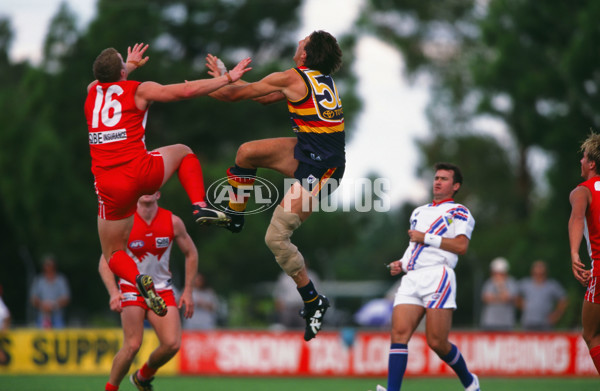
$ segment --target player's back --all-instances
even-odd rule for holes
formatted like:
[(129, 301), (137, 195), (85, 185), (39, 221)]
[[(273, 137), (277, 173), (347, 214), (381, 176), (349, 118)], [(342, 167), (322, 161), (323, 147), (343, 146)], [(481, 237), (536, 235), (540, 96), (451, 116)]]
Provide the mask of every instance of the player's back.
[(144, 140), (146, 118), (148, 110), (139, 110), (135, 103), (135, 94), (140, 82), (126, 80), (113, 83), (96, 83), (89, 90), (84, 107), (88, 127), (90, 151), (92, 159), (92, 171), (96, 176), (104, 169), (108, 169), (128, 162), (141, 155), (147, 153)]

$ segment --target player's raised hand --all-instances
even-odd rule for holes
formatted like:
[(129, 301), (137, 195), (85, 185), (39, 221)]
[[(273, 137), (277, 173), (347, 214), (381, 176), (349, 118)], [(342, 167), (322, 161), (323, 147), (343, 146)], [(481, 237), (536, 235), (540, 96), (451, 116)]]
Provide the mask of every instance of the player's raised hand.
[(128, 49), (128, 53), (126, 62), (132, 64), (137, 67), (141, 67), (149, 60), (148, 56), (144, 57), (143, 55), (150, 45), (142, 43), (136, 43), (133, 47), (129, 46)]
[(235, 67), (228, 72), (231, 78), (231, 82), (234, 82), (240, 79), (244, 74), (252, 69), (252, 68), (247, 66), (252, 62), (251, 58), (246, 58), (242, 60), (241, 60)]
[(221, 76), (227, 72), (227, 69), (222, 61), (217, 57), (209, 53), (206, 58), (206, 65), (208, 69), (208, 74), (216, 78), (217, 77)]

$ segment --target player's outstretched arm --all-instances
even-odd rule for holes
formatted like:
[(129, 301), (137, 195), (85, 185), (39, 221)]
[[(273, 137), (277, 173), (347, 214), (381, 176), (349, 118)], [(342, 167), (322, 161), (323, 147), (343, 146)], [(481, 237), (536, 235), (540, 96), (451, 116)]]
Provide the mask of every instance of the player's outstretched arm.
[(174, 84), (164, 85), (154, 82), (145, 82), (140, 85), (136, 92), (136, 103), (139, 108), (145, 108), (149, 103), (154, 101), (163, 102), (175, 101), (194, 98), (207, 95), (215, 90), (238, 80), (248, 71), (252, 69), (249, 65), (251, 61), (250, 57), (241, 61), (231, 70), (227, 73), (217, 78), (201, 79)]
[[(255, 84), (265, 82), (265, 78), (259, 82), (253, 83), (249, 83), (241, 79), (233, 83), (226, 87), (217, 90), (208, 95), (219, 100), (231, 102), (240, 100), (251, 99), (264, 105), (285, 100), (286, 96), (282, 92), (282, 87), (285, 88), (288, 84), (280, 85), (272, 85), (258, 86), (261, 88), (252, 88)], [(206, 58), (206, 65), (208, 69), (208, 74), (215, 78), (219, 77), (225, 73), (227, 69), (221, 60), (212, 54), (208, 54)]]

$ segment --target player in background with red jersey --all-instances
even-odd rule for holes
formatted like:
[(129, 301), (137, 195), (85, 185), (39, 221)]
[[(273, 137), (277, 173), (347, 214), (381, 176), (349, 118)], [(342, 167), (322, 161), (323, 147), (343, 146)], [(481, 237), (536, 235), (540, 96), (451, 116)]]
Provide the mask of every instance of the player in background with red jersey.
[[(142, 367), (130, 376), (131, 383), (142, 391), (152, 389), (151, 382), (157, 370), (171, 359), (178, 352), (181, 342), (181, 323), (178, 309), (185, 306), (184, 317), (189, 318), (193, 315), (194, 305), (192, 296), (193, 282), (198, 266), (198, 255), (197, 250), (181, 219), (168, 210), (159, 207), (157, 202), (161, 194), (157, 192), (151, 195), (145, 195), (139, 198), (132, 228), (127, 245), (127, 252), (136, 263), (141, 272), (152, 276), (158, 294), (166, 303), (168, 311), (164, 317), (160, 317), (153, 313), (131, 283), (121, 279), (118, 287), (115, 278), (102, 255), (99, 264), (99, 272), (110, 296), (109, 304), (112, 311), (120, 312), (124, 338), (122, 347), (115, 356), (105, 391), (116, 391), (129, 370), (142, 342), (144, 330), (144, 319), (147, 319), (155, 331), (160, 344), (151, 354)], [(171, 282), (170, 258), (173, 242), (177, 243), (185, 258), (185, 285), (177, 306)]]
[[(575, 279), (587, 288), (582, 307), (582, 335), (588, 347), (595, 366), (600, 375), (600, 135), (593, 133), (580, 145), (583, 156), (580, 161), (581, 165), (581, 176), (586, 180), (581, 183), (571, 192), (569, 197), (572, 208), (568, 226), (572, 269)], [(582, 240), (585, 235), (587, 246), (592, 265), (591, 270), (586, 269), (580, 258), (579, 252)]]
[(201, 167), (198, 159), (188, 146), (179, 144), (162, 147), (150, 152), (145, 149), (145, 129), (149, 107), (153, 101), (167, 102), (204, 96), (217, 89), (238, 80), (248, 70), (249, 58), (243, 60), (229, 72), (218, 78), (195, 80), (178, 84), (162, 85), (155, 82), (140, 82), (127, 80), (129, 73), (147, 62), (148, 58), (143, 56), (149, 45), (140, 43), (128, 48), (127, 62), (115, 48), (104, 49), (93, 63), (93, 70), (96, 80), (89, 85), (84, 109), (89, 130), (89, 141), (96, 192), (98, 197), (98, 230), (103, 255), (108, 261), (111, 271), (128, 282), (136, 285), (153, 311), (161, 316), (166, 314), (165, 302), (156, 294), (151, 276), (139, 274), (134, 261), (125, 252), (127, 240), (132, 226), (137, 200), (142, 195), (155, 193), (177, 171), (179, 178), (193, 205), (194, 220), (202, 224), (225, 224), (230, 220), (224, 213), (207, 208)]

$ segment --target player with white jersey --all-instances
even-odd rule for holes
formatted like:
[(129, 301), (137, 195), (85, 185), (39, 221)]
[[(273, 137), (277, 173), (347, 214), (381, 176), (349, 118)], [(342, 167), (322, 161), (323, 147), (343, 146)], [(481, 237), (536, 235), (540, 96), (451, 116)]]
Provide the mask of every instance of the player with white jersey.
[(224, 224), (230, 220), (225, 214), (207, 207), (200, 161), (188, 146), (181, 144), (165, 146), (150, 152), (145, 149), (145, 128), (149, 107), (154, 102), (169, 102), (203, 96), (239, 79), (249, 68), (250, 59), (244, 59), (230, 71), (219, 78), (187, 81), (183, 83), (164, 85), (158, 83), (127, 80), (130, 72), (145, 64), (149, 58), (143, 56), (149, 45), (137, 44), (129, 48), (126, 63), (114, 47), (102, 51), (93, 63), (93, 70), (96, 80), (88, 85), (84, 110), (88, 127), (90, 152), (94, 177), (94, 184), (98, 198), (98, 232), (103, 254), (113, 273), (137, 286), (154, 312), (162, 317), (166, 312), (165, 302), (156, 294), (151, 276), (139, 273), (135, 264), (126, 252), (126, 239), (130, 233), (137, 201), (140, 196), (155, 193), (176, 172), (191, 202), (195, 221), (202, 224)]
[[(387, 391), (399, 391), (407, 365), (409, 340), (424, 316), (426, 316), (426, 337), (429, 347), (454, 370), (466, 391), (479, 391), (479, 381), (476, 375), (469, 372), (465, 361), (457, 347), (448, 340), (453, 312), (456, 307), (456, 280), (454, 271), (459, 255), (466, 253), (475, 223), (474, 218), (466, 207), (453, 201), (453, 197), (459, 189), (463, 180), (461, 171), (456, 165), (448, 163), (438, 163), (434, 166), (435, 172), (433, 183), (433, 202), (416, 208), (411, 215), (409, 233), (410, 243), (401, 259), (390, 263), (389, 267), (392, 276), (405, 272), (395, 297), (392, 318), (391, 347), (389, 355)], [(385, 387), (377, 386), (377, 391), (385, 391)]]
[[(115, 356), (108, 381), (105, 388), (106, 391), (117, 391), (120, 383), (127, 373), (141, 345), (144, 331), (144, 320), (146, 318), (157, 334), (159, 344), (142, 367), (130, 376), (131, 383), (141, 391), (152, 390), (151, 382), (157, 370), (171, 359), (179, 349), (181, 341), (181, 323), (178, 309), (185, 306), (184, 317), (189, 318), (193, 315), (194, 307), (192, 295), (193, 281), (197, 271), (198, 263), (197, 250), (181, 219), (168, 210), (159, 207), (157, 201), (161, 194), (157, 192), (151, 195), (145, 195), (139, 198), (132, 228), (127, 244), (127, 251), (135, 261), (141, 273), (152, 276), (157, 294), (164, 301), (167, 309), (165, 317), (161, 317), (151, 311), (146, 301), (133, 284), (121, 279), (117, 288), (115, 278), (103, 256), (100, 258), (99, 271), (110, 296), (110, 310), (120, 312), (124, 336), (123, 346)], [(171, 282), (171, 275), (169, 263), (173, 242), (177, 243), (185, 257), (185, 285), (179, 303), (176, 302)]]
[[(570, 194), (570, 201), (572, 209), (568, 225), (572, 270), (577, 281), (587, 287), (582, 307), (582, 315), (583, 337), (589, 349), (590, 355), (597, 370), (600, 375), (600, 135), (593, 133), (584, 141), (581, 147), (583, 154), (581, 161), (581, 176), (586, 180), (576, 187)], [(591, 263), (591, 269), (586, 269), (580, 258), (579, 252), (584, 235), (587, 242), (587, 248)]]

